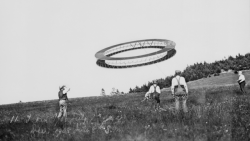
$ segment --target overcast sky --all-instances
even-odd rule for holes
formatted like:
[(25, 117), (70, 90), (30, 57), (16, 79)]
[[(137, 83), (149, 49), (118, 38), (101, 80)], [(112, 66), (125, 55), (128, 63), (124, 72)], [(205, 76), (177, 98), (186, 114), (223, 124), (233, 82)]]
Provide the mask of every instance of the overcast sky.
[[(58, 87), (64, 84), (68, 85), (72, 89), (68, 95), (69, 98), (91, 96), (99, 96), (103, 87), (108, 94), (114, 87), (124, 92), (128, 92), (130, 87), (140, 86), (150, 81), (172, 75), (176, 69), (184, 70), (187, 65), (191, 65), (197, 62), (212, 62), (216, 60), (220, 60), (230, 55), (234, 56), (239, 53), (244, 54), (250, 52), (250, 0), (122, 0), (73, 0), (69, 1), (49, 0), (42, 0), (38, 1), (30, 0), (0, 0), (0, 7), (0, 104), (33, 101), (57, 99)], [(177, 53), (173, 58), (157, 64), (141, 67), (126, 69), (108, 69), (102, 68), (96, 65), (95, 53), (104, 48), (117, 44), (136, 40), (149, 39), (156, 39), (154, 38), (173, 40), (176, 44)], [(140, 52), (128, 52), (122, 55), (128, 56), (153, 51), (148, 49)]]

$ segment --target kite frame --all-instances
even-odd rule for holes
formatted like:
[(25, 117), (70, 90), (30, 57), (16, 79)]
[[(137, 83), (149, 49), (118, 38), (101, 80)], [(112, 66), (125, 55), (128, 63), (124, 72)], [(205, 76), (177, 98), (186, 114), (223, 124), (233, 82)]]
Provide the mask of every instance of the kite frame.
[[(175, 42), (169, 40), (163, 39), (147, 39), (145, 40), (139, 40), (128, 42), (123, 43), (111, 46), (103, 49), (99, 51), (95, 54), (95, 57), (98, 59), (96, 63), (99, 66), (107, 68), (128, 68), (140, 66), (148, 65), (152, 64), (166, 60), (170, 58), (176, 54), (175, 45), (176, 45)], [(139, 64), (133, 65), (128, 65), (118, 66), (107, 64), (105, 61), (109, 60), (114, 61), (129, 60), (133, 59), (142, 58), (148, 57), (160, 54), (166, 52), (168, 53), (165, 56), (153, 61)], [(131, 50), (140, 49), (144, 49), (147, 48), (160, 48), (161, 50), (151, 53), (141, 55), (137, 56), (125, 57), (110, 57), (113, 55), (123, 52)], [(107, 51), (109, 51), (117, 47), (128, 44), (132, 44), (134, 43), (138, 45), (140, 45), (139, 47), (135, 47), (125, 50), (121, 50), (107, 54)], [(155, 41), (159, 43), (160, 43), (164, 44), (160, 46), (153, 45), (154, 40)], [(146, 41), (148, 45), (149, 46), (144, 46), (145, 44)], [(144, 45), (140, 44), (144, 41)], [(152, 42), (151, 45), (147, 42)]]

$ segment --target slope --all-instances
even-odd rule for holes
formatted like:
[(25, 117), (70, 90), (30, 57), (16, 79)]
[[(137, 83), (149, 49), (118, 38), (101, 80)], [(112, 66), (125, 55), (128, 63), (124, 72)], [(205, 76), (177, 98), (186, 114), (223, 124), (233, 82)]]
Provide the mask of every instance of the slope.
[[(238, 79), (238, 75), (232, 72), (225, 72), (227, 73), (222, 73), (218, 76), (214, 76), (197, 80), (188, 82), (187, 84), (189, 89), (193, 89), (207, 87), (212, 87), (225, 86), (238, 85), (237, 81)], [(244, 70), (243, 73), (246, 79), (246, 85), (250, 85), (250, 70)], [(162, 91), (162, 93), (168, 93), (170, 90), (170, 88), (163, 88)]]

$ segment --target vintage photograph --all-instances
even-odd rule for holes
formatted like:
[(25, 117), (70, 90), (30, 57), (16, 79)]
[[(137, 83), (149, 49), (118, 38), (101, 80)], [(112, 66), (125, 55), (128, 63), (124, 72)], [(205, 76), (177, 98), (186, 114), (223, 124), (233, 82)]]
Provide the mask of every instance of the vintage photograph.
[(250, 141), (250, 0), (244, 0), (91, 0), (0, 0), (0, 141)]

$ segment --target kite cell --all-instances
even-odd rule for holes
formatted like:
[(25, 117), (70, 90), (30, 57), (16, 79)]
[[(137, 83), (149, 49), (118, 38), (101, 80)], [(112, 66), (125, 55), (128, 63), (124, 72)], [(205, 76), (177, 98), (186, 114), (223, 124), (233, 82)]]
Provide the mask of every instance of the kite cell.
[[(101, 50), (96, 53), (95, 56), (97, 60), (96, 64), (101, 67), (108, 68), (117, 68), (115, 69), (124, 68), (129, 68), (142, 66), (154, 64), (159, 62), (164, 61), (172, 57), (176, 54), (175, 45), (176, 44), (172, 41), (163, 39), (148, 39), (144, 40), (140, 40), (123, 43), (111, 46)], [(159, 49), (158, 51), (150, 53), (137, 56), (119, 57), (112, 57), (112, 56), (123, 52), (140, 49), (146, 49), (148, 48), (155, 48)]]

